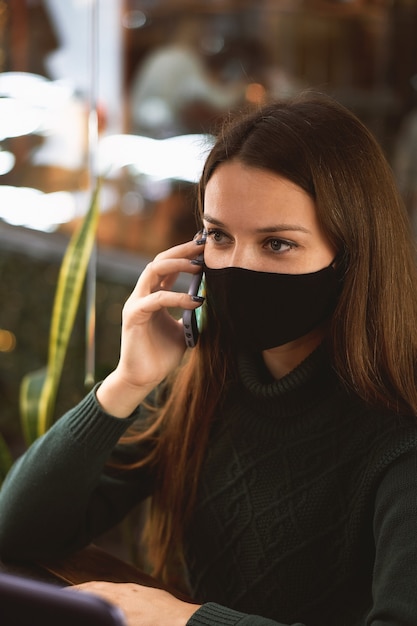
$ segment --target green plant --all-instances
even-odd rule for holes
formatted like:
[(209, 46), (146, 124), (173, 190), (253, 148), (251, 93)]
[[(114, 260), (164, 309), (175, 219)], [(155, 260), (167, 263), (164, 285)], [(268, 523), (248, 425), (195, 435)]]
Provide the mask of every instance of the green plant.
[(0, 435), (0, 485), (4, 479), (12, 463), (12, 457), (4, 440)]
[[(28, 374), (22, 379), (20, 394), (20, 417), (24, 436), (27, 445), (46, 432), (53, 422), (56, 397), (68, 344), (79, 305), (88, 265), (94, 244), (99, 212), (98, 206), (100, 184), (98, 183), (93, 193), (89, 208), (79, 228), (75, 230), (70, 240), (62, 262), (57, 282), (50, 328), (47, 366)], [(12, 463), (11, 455), (3, 438), (0, 437), (0, 483), (4, 479)]]

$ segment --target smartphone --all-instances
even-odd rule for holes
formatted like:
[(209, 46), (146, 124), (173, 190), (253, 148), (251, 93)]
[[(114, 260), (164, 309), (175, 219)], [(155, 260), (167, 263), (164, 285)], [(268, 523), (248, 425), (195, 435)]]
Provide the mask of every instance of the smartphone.
[[(196, 346), (202, 328), (203, 318), (203, 309), (202, 311), (203, 305), (194, 310), (189, 310), (185, 309), (182, 316), (185, 340), (187, 347), (192, 348)], [(194, 275), (188, 291), (188, 295), (196, 295), (205, 297), (204, 273), (202, 271), (195, 275)]]

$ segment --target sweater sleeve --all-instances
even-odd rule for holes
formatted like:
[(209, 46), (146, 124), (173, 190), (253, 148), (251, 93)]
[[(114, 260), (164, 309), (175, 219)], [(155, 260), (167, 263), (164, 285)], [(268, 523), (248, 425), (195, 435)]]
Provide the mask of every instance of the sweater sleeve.
[[(191, 617), (186, 626), (289, 626), (279, 622), (277, 622), (270, 619), (255, 615), (249, 615), (224, 607), (213, 602), (209, 602), (201, 606)], [(297, 623), (290, 626), (303, 626), (305, 624)]]
[[(372, 606), (362, 622), (369, 626), (416, 626), (417, 609), (417, 451), (413, 450), (402, 455), (389, 464), (377, 488), (374, 506), (373, 526), (375, 543), (375, 558), (372, 587)], [(187, 626), (289, 626), (269, 619), (254, 615), (245, 614), (209, 601), (200, 607), (188, 621)], [(309, 626), (308, 622), (304, 624), (297, 623), (290, 626)], [(341, 620), (345, 617), (341, 606)], [(334, 626), (341, 622), (336, 619)]]
[(374, 530), (376, 553), (373, 580), (373, 604), (366, 625), (373, 626), (415, 626), (417, 612), (417, 453), (414, 449), (392, 463), (381, 481), (376, 495), (374, 519)]
[(104, 471), (104, 466), (121, 436), (138, 416), (138, 411), (126, 419), (118, 419), (103, 412), (93, 390), (74, 408), (62, 417), (19, 458), (9, 472), (0, 492), (0, 558), (11, 560), (31, 560), (64, 556), (88, 544), (97, 536), (117, 523), (141, 500), (150, 494), (150, 478), (146, 472), (113, 476)]

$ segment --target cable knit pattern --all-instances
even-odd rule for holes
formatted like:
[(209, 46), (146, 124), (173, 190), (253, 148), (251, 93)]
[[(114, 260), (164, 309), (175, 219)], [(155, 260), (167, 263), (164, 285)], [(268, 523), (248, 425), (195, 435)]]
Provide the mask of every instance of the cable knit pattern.
[[(371, 584), (375, 550), (372, 525), (375, 494), (382, 476), (393, 461), (410, 450), (415, 451), (417, 438), (414, 421), (368, 410), (358, 399), (346, 393), (329, 367), (322, 351), (318, 351), (291, 374), (278, 382), (264, 384), (255, 363), (242, 359), (240, 366), (241, 382), (230, 391), (221, 415), (217, 417), (199, 489), (197, 508), (187, 535), (187, 555), (193, 596), (226, 605), (245, 613), (256, 614), (287, 623), (304, 622), (309, 626), (340, 626), (357, 624), (371, 606)], [(197, 613), (189, 624), (204, 624)], [(417, 512), (414, 495), (413, 515)]]

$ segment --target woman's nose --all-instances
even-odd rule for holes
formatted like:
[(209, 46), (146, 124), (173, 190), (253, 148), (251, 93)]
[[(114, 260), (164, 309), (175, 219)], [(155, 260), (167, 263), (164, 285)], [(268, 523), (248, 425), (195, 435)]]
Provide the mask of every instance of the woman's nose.
[(229, 247), (213, 250), (209, 244), (204, 253), (206, 264), (212, 268), (235, 267), (239, 267), (249, 269), (256, 269), (257, 264), (254, 256), (254, 252), (249, 245), (235, 243)]
[(230, 253), (228, 261), (228, 266), (239, 267), (244, 268), (251, 269), (254, 263), (253, 255), (252, 255), (250, 246), (240, 245), (235, 245), (233, 249)]

